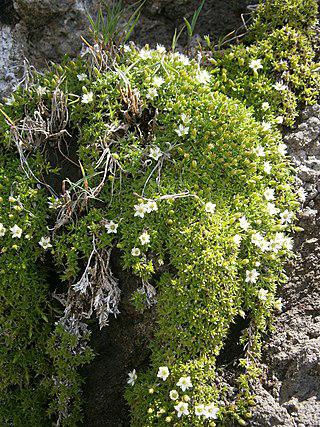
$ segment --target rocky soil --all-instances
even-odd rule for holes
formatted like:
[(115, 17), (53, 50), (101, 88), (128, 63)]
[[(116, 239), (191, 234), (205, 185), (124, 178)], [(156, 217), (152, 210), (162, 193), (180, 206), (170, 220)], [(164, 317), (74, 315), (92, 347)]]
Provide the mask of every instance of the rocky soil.
[[(315, 106), (303, 112), (300, 123), (295, 130), (287, 134), (286, 139), (293, 162), (297, 168), (299, 185), (305, 188), (307, 197), (300, 214), (300, 225), (305, 231), (296, 235), (296, 257), (287, 267), (289, 282), (279, 293), (285, 302), (282, 314), (276, 319), (274, 332), (266, 342), (264, 352), (265, 375), (257, 390), (257, 406), (251, 426), (320, 427), (320, 225), (320, 106)], [(51, 61), (59, 61), (66, 52), (71, 56), (78, 54), (82, 46), (80, 36), (88, 34), (87, 12), (93, 14), (98, 6), (94, 0), (0, 0), (0, 96), (9, 95), (11, 90), (23, 76), (24, 68), (31, 65), (41, 69)], [(123, 396), (128, 371), (147, 363), (149, 354), (147, 344), (151, 337), (152, 313), (146, 318), (135, 314), (129, 302), (129, 297), (136, 286), (128, 277), (120, 276), (124, 296), (119, 317), (112, 320), (110, 326), (101, 331), (93, 325), (92, 344), (98, 356), (85, 371), (86, 381), (84, 392), (86, 402), (84, 426), (129, 426), (128, 411)], [(135, 29), (134, 40), (141, 45), (145, 43), (170, 45), (175, 28), (181, 25), (183, 16), (192, 15), (198, 0), (149, 0), (144, 7), (139, 25)], [(241, 14), (247, 13), (246, 5), (251, 2), (244, 0), (208, 0), (201, 16), (197, 30), (201, 34), (210, 34), (217, 43), (223, 36), (242, 26)], [(186, 43), (182, 37), (180, 44)], [(127, 0), (129, 4), (135, 1)]]
[(320, 118), (320, 104), (309, 108), (303, 112), (301, 122), (293, 132), (287, 134), (285, 138), (293, 163), (297, 169), (297, 177), (298, 185), (303, 187), (308, 195), (300, 213), (299, 224), (305, 231), (297, 234), (295, 240), (295, 248), (296, 258), (288, 265), (287, 269), (289, 280), (287, 284), (279, 293), (285, 302), (283, 312), (276, 320), (275, 329), (270, 339), (266, 343), (264, 351), (264, 358), (266, 373), (264, 381), (257, 389), (258, 404), (252, 426), (320, 427), (320, 263)]

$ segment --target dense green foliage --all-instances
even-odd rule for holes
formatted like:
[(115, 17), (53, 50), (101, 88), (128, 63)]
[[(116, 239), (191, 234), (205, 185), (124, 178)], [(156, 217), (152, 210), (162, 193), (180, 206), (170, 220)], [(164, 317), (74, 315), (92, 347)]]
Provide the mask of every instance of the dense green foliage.
[(46, 349), (47, 341), (50, 330), (48, 304), (48, 291), (47, 278), (41, 261), (43, 250), (38, 243), (43, 236), (47, 234), (46, 225), (46, 202), (43, 196), (43, 191), (36, 189), (32, 180), (27, 181), (23, 172), (19, 170), (19, 161), (15, 158), (1, 156), (0, 179), (0, 234), (1, 244), (0, 259), (1, 263), (0, 276), (0, 424), (17, 426), (32, 425), (43, 425), (48, 386), (46, 382), (48, 371), (46, 356)]
[[(210, 60), (214, 67), (213, 73), (216, 77), (216, 89), (241, 100), (245, 105), (254, 107), (255, 115), (259, 120), (268, 121), (272, 115), (276, 115), (276, 121), (281, 124), (292, 125), (299, 111), (300, 105), (314, 103), (317, 99), (320, 87), (319, 65), (316, 61), (316, 54), (312, 37), (315, 21), (317, 2), (313, 0), (309, 2), (293, 1), (270, 1), (261, 4), (249, 35), (255, 35), (251, 43), (247, 41), (215, 54)], [(258, 29), (263, 29), (263, 37), (256, 33)], [(288, 13), (284, 12), (287, 5)]]
[[(95, 314), (102, 326), (107, 325), (108, 315), (117, 314), (120, 291), (109, 267), (109, 258), (115, 248), (120, 251), (122, 268), (141, 278), (141, 286), (132, 299), (140, 310), (156, 303), (157, 319), (150, 366), (146, 372), (131, 373), (127, 396), (132, 409), (132, 425), (137, 427), (158, 425), (195, 426), (225, 424), (235, 420), (243, 424), (252, 403), (251, 384), (258, 374), (261, 342), (270, 325), (274, 311), (282, 308), (276, 296), (276, 287), (284, 281), (283, 266), (292, 249), (292, 239), (286, 234), (294, 231), (293, 223), (298, 203), (294, 194), (292, 172), (278, 128), (280, 123), (293, 124), (299, 103), (313, 103), (318, 89), (310, 35), (315, 21), (315, 2), (288, 1), (267, 1), (261, 6), (253, 24), (253, 31), (258, 40), (251, 44), (235, 46), (210, 56), (211, 64), (207, 71), (182, 54), (166, 51), (160, 46), (155, 50), (126, 46), (111, 58), (96, 46), (83, 58), (67, 62), (42, 75), (31, 75), (29, 86), (18, 90), (2, 109), (0, 136), (4, 154), (1, 158), (0, 205), (1, 272), (0, 315), (1, 340), (0, 361), (0, 424), (47, 426), (50, 418), (65, 426), (77, 426), (81, 419), (81, 378), (77, 368), (92, 359), (86, 319)], [(227, 380), (217, 362), (232, 326), (241, 317), (248, 322), (240, 340), (244, 350), (236, 362), (233, 381)], [(48, 284), (50, 269), (54, 268), (60, 279), (54, 290), (63, 295), (64, 311), (51, 301)], [(286, 23), (282, 19), (284, 2), (288, 10)], [(261, 37), (257, 28), (264, 28), (265, 37)], [(309, 11), (303, 14), (303, 4)]]
[[(266, 131), (239, 103), (213, 91), (210, 86), (210, 76), (195, 65), (181, 67), (178, 60), (164, 59), (160, 68), (158, 55), (153, 52), (152, 61), (146, 62), (135, 79), (135, 67), (130, 72), (130, 85), (137, 88), (140, 81), (149, 84), (147, 78), (155, 68), (164, 81), (153, 103), (159, 112), (157, 119), (159, 131), (149, 147), (159, 147), (164, 156), (159, 186), (156, 171), (145, 189), (145, 198), (157, 201), (159, 210), (131, 223), (132, 207), (135, 203), (133, 193), (141, 194), (146, 179), (155, 167), (154, 163), (141, 175), (141, 160), (136, 166), (134, 186), (111, 217), (120, 224), (122, 236), (121, 248), (125, 250), (125, 261), (145, 280), (150, 280), (158, 258), (170, 261), (170, 268), (162, 274), (156, 285), (158, 297), (157, 311), (158, 319), (152, 350), (152, 369), (138, 377), (137, 383), (127, 395), (133, 408), (132, 425), (166, 425), (166, 417), (177, 420), (176, 406), (180, 400), (188, 400), (190, 414), (181, 417), (178, 425), (205, 425), (208, 417), (195, 415), (195, 407), (199, 405), (219, 407), (219, 418), (225, 421), (230, 416), (241, 417), (247, 412), (248, 382), (256, 372), (255, 360), (259, 354), (261, 333), (264, 332), (275, 303), (274, 295), (277, 283), (282, 280), (282, 258), (292, 244), (281, 233), (288, 228), (277, 214), (271, 212), (267, 194), (270, 188), (275, 192), (276, 206), (271, 205), (279, 213), (295, 206), (285, 159), (279, 151), (281, 139), (276, 130)], [(237, 315), (250, 317), (250, 332), (244, 334), (241, 342), (250, 346), (250, 352), (240, 362), (244, 372), (239, 377), (239, 388), (231, 399), (236, 401), (236, 409), (230, 407), (228, 401), (232, 392), (221, 380), (215, 366), (229, 330)], [(183, 393), (177, 386), (180, 377), (190, 377), (193, 387)], [(171, 373), (164, 382), (157, 377), (159, 367), (167, 367)], [(130, 255), (131, 247), (138, 247), (142, 255), (136, 262)], [(151, 236), (146, 250), (138, 238), (146, 232)], [(179, 390), (178, 401), (170, 399), (170, 390)], [(123, 201), (128, 198), (129, 212), (125, 213)], [(128, 156), (118, 147), (120, 161)], [(249, 280), (250, 272), (260, 275), (258, 279)], [(174, 198), (185, 191), (190, 197)], [(260, 156), (259, 147), (264, 147), (265, 155)], [(160, 199), (167, 194), (174, 195), (167, 200)], [(256, 238), (266, 245), (259, 248)], [(272, 165), (272, 174), (268, 172), (267, 164)], [(161, 96), (164, 89), (167, 96)]]
[[(175, 410), (168, 394), (180, 377), (191, 375), (193, 387), (190, 397), (190, 416), (182, 419), (181, 424), (203, 425), (203, 417), (194, 415), (191, 405), (225, 403), (218, 416), (223, 420), (232, 413), (236, 418), (246, 412), (247, 383), (256, 371), (255, 360), (259, 353), (261, 335), (276, 304), (274, 294), (282, 269), (281, 260), (291, 247), (291, 240), (283, 234), (294, 217), (290, 212), (288, 222), (284, 220), (285, 213), (294, 209), (295, 201), (289, 184), (291, 180), (280, 137), (275, 127), (269, 132), (240, 104), (215, 91), (208, 72), (201, 70), (195, 62), (180, 54), (166, 54), (160, 49), (156, 51), (130, 49), (110, 72), (87, 70), (84, 62), (68, 63), (68, 74), (46, 76), (28, 90), (15, 95), (14, 104), (36, 95), (42, 87), (41, 103), (50, 112), (56, 89), (68, 95), (67, 102), (70, 115), (69, 130), (82, 136), (77, 139), (79, 162), (82, 166), (83, 178), (70, 188), (70, 193), (79, 198), (90, 194), (90, 189), (98, 188), (104, 173), (106, 178), (98, 196), (89, 201), (84, 212), (56, 232), (53, 242), (53, 252), (63, 280), (76, 284), (95, 241), (96, 250), (101, 254), (113, 247), (121, 248), (123, 255), (123, 267), (141, 277), (142, 287), (140, 292), (151, 304), (153, 286), (157, 289), (158, 325), (153, 348), (152, 367), (127, 396), (133, 407), (133, 425), (152, 424), (161, 410), (168, 417)], [(250, 316), (250, 336), (244, 335), (242, 344), (249, 343), (250, 353), (240, 363), (243, 369), (235, 411), (227, 405), (228, 388), (219, 386), (215, 363), (231, 325), (237, 315)], [(57, 348), (58, 359), (54, 361), (60, 372), (58, 392), (59, 412), (66, 413), (65, 406), (76, 393), (77, 379), (69, 368), (71, 364), (64, 347), (59, 351), (60, 340), (53, 339), (52, 348)], [(171, 378), (161, 385), (156, 382), (158, 366), (169, 366)], [(38, 164), (44, 167), (47, 163), (44, 157), (40, 162), (39, 150), (33, 148), (29, 155), (37, 156)], [(53, 203), (58, 207), (64, 205), (62, 197)], [(27, 116), (33, 117), (35, 106), (31, 106)], [(74, 423), (72, 410), (67, 423)], [(112, 224), (117, 226), (116, 232), (109, 231)], [(150, 386), (155, 389), (154, 395), (148, 392)], [(79, 354), (81, 364), (86, 354)], [(87, 289), (77, 288), (80, 294)], [(70, 385), (61, 390), (64, 383)], [(8, 113), (12, 118), (13, 108)]]
[(259, 3), (258, 9), (254, 16), (254, 22), (250, 29), (250, 38), (255, 41), (258, 39), (265, 39), (268, 34), (278, 29), (288, 26), (304, 34), (305, 36), (310, 37), (314, 36), (317, 22), (318, 5), (316, 0), (266, 0)]

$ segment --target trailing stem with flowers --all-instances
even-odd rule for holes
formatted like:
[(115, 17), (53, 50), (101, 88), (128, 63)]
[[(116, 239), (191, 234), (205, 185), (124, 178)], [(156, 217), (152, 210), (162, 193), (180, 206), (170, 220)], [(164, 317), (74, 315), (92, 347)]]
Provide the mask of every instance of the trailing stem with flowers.
[[(2, 243), (0, 279), (12, 285), (2, 288), (0, 322), (10, 340), (15, 335), (6, 319), (15, 301), (6, 299), (17, 287), (14, 278), (17, 273), (26, 281), (39, 264), (43, 271), (28, 291), (37, 304), (18, 305), (19, 313), (12, 313), (14, 325), (32, 313), (31, 325), (43, 324), (43, 330), (36, 335), (28, 332), (35, 353), (26, 344), (26, 352), (38, 361), (23, 368), (28, 378), (18, 390), (8, 376), (0, 389), (0, 419), (3, 424), (20, 423), (26, 415), (28, 396), (39, 402), (31, 425), (40, 425), (50, 417), (59, 425), (76, 426), (81, 420), (81, 379), (77, 368), (93, 358), (88, 342), (90, 333), (86, 322), (95, 315), (101, 328), (107, 326), (109, 317), (119, 314), (121, 285), (111, 269), (114, 253), (121, 253), (121, 267), (139, 278), (140, 286), (132, 299), (138, 310), (156, 306), (156, 320), (150, 365), (144, 373), (134, 368), (129, 375), (126, 397), (132, 408), (132, 426), (210, 426), (235, 422), (244, 424), (253, 401), (251, 388), (259, 373), (259, 359), (262, 341), (272, 322), (274, 312), (281, 310), (281, 302), (276, 295), (277, 287), (286, 280), (283, 263), (292, 253), (295, 214), (304, 195), (302, 190), (295, 191), (293, 174), (279, 130), (282, 123), (292, 123), (298, 102), (313, 102), (317, 83), (312, 72), (313, 58), (304, 41), (292, 43), (291, 37), (296, 28), (277, 28), (267, 38), (249, 46), (232, 46), (224, 55), (203, 52), (209, 67), (205, 68), (197, 61), (177, 52), (167, 52), (164, 47), (138, 49), (132, 44), (119, 47), (112, 54), (101, 46), (90, 46), (83, 57), (59, 65), (44, 74), (30, 72), (27, 86), (20, 86), (2, 108), (1, 142), (8, 164), (4, 170), (6, 186), (1, 188), (0, 234)], [(218, 362), (231, 328), (240, 317), (247, 321), (239, 342), (244, 350), (237, 359), (231, 380)], [(50, 298), (48, 279), (48, 259), (62, 281), (55, 293), (62, 305), (58, 307)], [(302, 60), (283, 63), (280, 52), (294, 53)], [(0, 366), (14, 366), (7, 353), (2, 352)], [(14, 416), (12, 402), (18, 402), (23, 409)], [(282, 44), (278, 51), (274, 47), (280, 39)]]

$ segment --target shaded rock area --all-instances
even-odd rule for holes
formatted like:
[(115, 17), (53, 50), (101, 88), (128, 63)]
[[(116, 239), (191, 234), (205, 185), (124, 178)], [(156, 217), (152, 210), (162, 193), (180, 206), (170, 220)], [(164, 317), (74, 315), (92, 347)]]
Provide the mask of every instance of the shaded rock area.
[[(38, 69), (42, 69), (51, 61), (59, 62), (65, 53), (71, 56), (77, 55), (82, 47), (81, 36), (87, 36), (89, 29), (88, 14), (94, 16), (99, 5), (99, 1), (91, 0), (0, 0), (0, 97), (7, 96), (17, 83), (18, 80), (23, 78), (24, 67), (26, 67), (25, 59)], [(136, 27), (133, 36), (134, 41), (142, 45), (149, 43), (152, 47), (159, 43), (167, 46), (171, 45), (175, 29), (181, 27), (184, 15), (190, 19), (199, 4), (199, 0), (147, 0), (142, 9), (140, 21)], [(242, 25), (241, 14), (246, 13), (246, 5), (249, 0), (207, 0), (199, 19), (196, 31), (200, 34), (210, 34), (216, 42), (222, 37)], [(126, 6), (132, 6), (137, 0), (124, 0)], [(182, 45), (186, 43), (186, 39), (182, 36), (178, 41)], [(107, 0), (107, 4), (113, 0)]]
[(299, 225), (305, 230), (295, 236), (296, 258), (288, 266), (287, 270), (289, 278), (287, 285), (278, 291), (284, 300), (284, 311), (276, 320), (274, 332), (266, 344), (264, 351), (264, 358), (266, 373), (263, 383), (257, 388), (257, 397), (258, 403), (252, 425), (257, 426), (313, 427), (320, 426), (320, 263), (320, 106), (316, 105), (304, 111), (302, 115), (302, 121), (294, 131), (286, 136), (286, 142), (294, 164), (297, 168), (297, 177), (298, 185), (303, 187), (307, 194), (306, 199), (299, 216)]
[(14, 87), (19, 79), (23, 79), (24, 69), (28, 66), (26, 60), (32, 65), (40, 69), (44, 67), (51, 61), (58, 61), (66, 54), (76, 55), (80, 50), (82, 45), (80, 35), (85, 33), (88, 27), (86, 13), (93, 13), (95, 8), (93, 0), (56, 0), (52, 1), (46, 0), (0, 0), (0, 96), (8, 94)]
[(110, 319), (110, 325), (100, 330), (96, 322), (90, 329), (92, 330), (91, 345), (97, 355), (94, 359), (84, 370), (83, 374), (86, 379), (84, 387), (84, 397), (85, 401), (84, 410), (84, 420), (83, 427), (130, 427), (129, 409), (124, 396), (124, 392), (127, 385), (128, 373), (134, 369), (142, 370), (148, 365), (150, 352), (148, 346), (152, 338), (152, 333), (154, 325), (154, 309), (149, 309), (140, 315), (131, 303), (132, 293), (141, 285), (139, 281), (127, 273), (121, 271), (117, 262), (114, 262), (113, 271), (118, 279), (122, 297), (119, 317)]
[[(183, 23), (183, 16), (191, 21), (193, 14), (200, 4), (200, 0), (152, 0), (147, 3), (144, 12), (138, 25), (135, 30), (134, 39), (142, 45), (147, 43), (154, 47), (157, 43), (169, 46), (171, 46), (175, 28), (180, 29)], [(204, 5), (197, 22), (196, 31), (200, 36), (205, 35), (210, 35), (211, 39), (216, 43), (223, 41), (223, 37), (230, 33), (234, 33), (244, 25), (243, 19), (249, 20), (249, 14), (246, 6), (251, 2), (247, 0), (207, 0)], [(178, 45), (183, 46), (188, 42), (184, 33), (178, 41)], [(237, 34), (241, 34), (244, 30), (239, 30)]]

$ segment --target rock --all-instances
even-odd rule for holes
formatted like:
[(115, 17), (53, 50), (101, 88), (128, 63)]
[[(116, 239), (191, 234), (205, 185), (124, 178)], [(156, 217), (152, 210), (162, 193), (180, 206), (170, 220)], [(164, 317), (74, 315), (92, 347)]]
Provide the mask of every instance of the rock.
[[(295, 252), (297, 256), (287, 267), (287, 273), (290, 279), (283, 289), (279, 289), (279, 295), (283, 297), (285, 305), (285, 311), (276, 319), (274, 332), (266, 344), (264, 350), (264, 361), (267, 372), (263, 384), (257, 387), (257, 404), (252, 426), (297, 426), (314, 427), (320, 425), (320, 321), (319, 317), (320, 295), (320, 237), (319, 220), (320, 198), (313, 184), (319, 182), (320, 141), (320, 108), (318, 104), (305, 110), (302, 115), (303, 122), (298, 125), (296, 130), (286, 136), (289, 152), (297, 166), (299, 182), (313, 199), (306, 202), (300, 213), (300, 225), (305, 231), (295, 236)], [(304, 153), (302, 157), (300, 150), (303, 146)], [(299, 157), (299, 163), (295, 160)]]
[[(0, 99), (9, 94), (23, 75), (23, 69), (22, 65), (26, 59), (39, 70), (43, 69), (50, 61), (59, 62), (66, 53), (72, 57), (78, 54), (82, 47), (81, 36), (87, 36), (89, 28), (88, 14), (94, 16), (100, 3), (93, 0), (2, 0), (0, 14)], [(133, 33), (133, 38), (136, 43), (142, 45), (147, 43), (154, 47), (159, 43), (167, 46), (171, 46), (175, 28), (182, 28), (184, 15), (190, 19), (199, 5), (199, 0), (148, 0), (142, 9), (140, 19)], [(197, 27), (201, 35), (211, 34), (216, 42), (221, 35), (226, 34), (242, 25), (241, 14), (246, 11), (247, 0), (216, 0), (213, 8), (207, 1), (199, 18)], [(124, 0), (127, 7), (136, 4), (136, 0)], [(184, 34), (179, 41), (183, 46), (187, 40)], [(125, 16), (129, 16), (132, 12), (133, 8), (125, 10)], [(113, 0), (106, 0), (107, 5)]]
[(96, 7), (91, 0), (65, 0), (61, 1), (37, 0), (20, 0), (10, 1), (6, 0), (7, 9), (10, 13), (11, 19), (0, 13), (0, 98), (9, 94), (17, 83), (23, 76), (24, 65), (25, 60), (38, 69), (45, 67), (49, 61), (59, 62), (65, 54), (75, 57), (80, 51), (82, 46), (81, 35), (87, 34), (89, 25), (87, 15), (95, 11)]
[(98, 324), (93, 325), (91, 344), (96, 354), (92, 363), (85, 368), (83, 374), (86, 379), (84, 386), (85, 413), (84, 426), (97, 427), (130, 427), (129, 409), (124, 396), (124, 390), (127, 385), (128, 373), (135, 369), (142, 369), (148, 365), (150, 353), (149, 346), (155, 321), (153, 309), (145, 311), (142, 315), (137, 312), (130, 301), (132, 293), (140, 286), (140, 282), (128, 273), (121, 271), (119, 264), (115, 261), (112, 269), (115, 275), (119, 280), (122, 296), (119, 317), (110, 319), (110, 325), (100, 330)]

